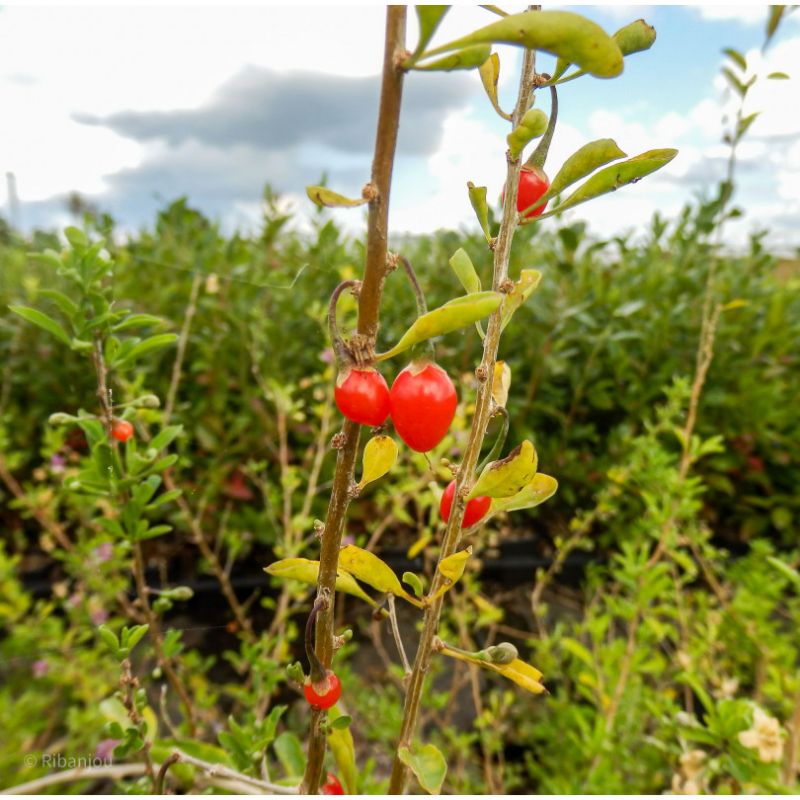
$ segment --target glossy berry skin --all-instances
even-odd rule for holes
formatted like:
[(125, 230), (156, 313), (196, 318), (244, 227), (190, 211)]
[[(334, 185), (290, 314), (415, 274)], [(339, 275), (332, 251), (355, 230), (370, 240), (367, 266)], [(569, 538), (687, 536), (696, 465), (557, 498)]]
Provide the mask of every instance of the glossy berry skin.
[(342, 382), (338, 380), (335, 389), (335, 402), (340, 412), (347, 418), (360, 424), (374, 427), (382, 425), (390, 414), (389, 388), (383, 376), (374, 369), (362, 369), (352, 368)]
[(435, 363), (412, 363), (400, 372), (393, 383), (390, 395), (392, 420), (397, 434), (412, 449), (418, 452), (426, 452), (437, 446), (447, 433), (454, 417), (457, 404), (457, 395), (454, 385), (445, 371)]
[[(520, 213), (532, 205), (548, 190), (550, 183), (543, 171), (534, 167), (523, 167), (520, 172), (519, 185), (517, 201), (517, 209)], [(531, 219), (538, 216), (544, 212), (546, 203), (531, 210), (525, 215), (525, 219)]]
[[(487, 513), (491, 504), (491, 497), (479, 496), (468, 501), (461, 527), (464, 529), (468, 528), (480, 521)], [(454, 498), (456, 487), (455, 479), (448, 485), (443, 494), (440, 503), (440, 514), (445, 523), (449, 520)]]
[(123, 420), (117, 420), (112, 423), (111, 433), (112, 437), (119, 441), (124, 443), (134, 435), (134, 427), (129, 421)]
[(328, 795), (344, 795), (343, 787), (337, 777), (331, 773), (327, 773), (326, 783), (321, 788), (321, 794)]
[(342, 688), (338, 677), (329, 669), (326, 675), (327, 687), (314, 686), (308, 676), (304, 683), (304, 692), (306, 699), (313, 709), (327, 709), (334, 705), (338, 700), (341, 694)]

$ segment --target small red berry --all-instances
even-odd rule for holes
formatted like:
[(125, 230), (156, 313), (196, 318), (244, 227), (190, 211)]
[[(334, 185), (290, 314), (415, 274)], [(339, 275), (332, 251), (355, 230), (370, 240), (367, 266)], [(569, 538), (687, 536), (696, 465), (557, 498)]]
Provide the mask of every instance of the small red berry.
[(402, 440), (412, 449), (418, 452), (426, 452), (434, 448), (444, 438), (454, 417), (457, 405), (457, 395), (454, 385), (445, 371), (435, 363), (413, 362), (398, 374), (391, 388), (391, 416), (395, 429)]
[[(468, 528), (480, 521), (487, 513), (491, 504), (491, 497), (479, 496), (468, 501), (461, 527), (464, 529)], [(455, 494), (456, 484), (455, 480), (448, 485), (443, 494), (440, 503), (440, 514), (445, 523), (449, 520)]]
[[(550, 183), (543, 171), (537, 167), (523, 167), (520, 172), (517, 202), (517, 210), (521, 213), (531, 206), (549, 189)], [(526, 219), (531, 219), (542, 214), (546, 206), (546, 202), (528, 212), (525, 216)], [(505, 188), (501, 196), (504, 200)]]
[(117, 420), (112, 423), (111, 433), (112, 437), (119, 441), (124, 443), (134, 435), (134, 427), (128, 420)]
[(389, 415), (390, 409), (389, 388), (383, 376), (372, 368), (366, 369), (353, 368), (338, 377), (335, 389), (335, 401), (338, 408), (345, 417), (360, 424), (375, 427), (383, 424)]
[(308, 676), (304, 683), (304, 692), (306, 699), (311, 706), (316, 709), (327, 709), (334, 705), (338, 700), (341, 694), (342, 688), (339, 679), (332, 670), (328, 670), (323, 684), (314, 684)]
[(321, 794), (328, 795), (344, 795), (344, 791), (342, 785), (336, 776), (331, 773), (327, 773), (327, 779), (325, 784), (321, 788)]

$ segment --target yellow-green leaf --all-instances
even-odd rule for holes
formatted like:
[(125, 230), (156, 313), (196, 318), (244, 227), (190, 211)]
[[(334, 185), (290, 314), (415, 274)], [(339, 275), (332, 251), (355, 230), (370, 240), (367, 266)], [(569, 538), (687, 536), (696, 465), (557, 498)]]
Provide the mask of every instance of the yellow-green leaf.
[(394, 347), (377, 357), (378, 362), (390, 358), (425, 340), (462, 328), (487, 316), (497, 309), (504, 297), (500, 292), (486, 291), (469, 294), (450, 301), (442, 306), (419, 317), (406, 332)]
[(618, 76), (623, 71), (623, 56), (616, 42), (595, 23), (578, 14), (562, 11), (540, 11), (536, 12), (524, 12), (507, 16), (466, 36), (448, 43), (429, 52), (429, 56), (454, 50), (480, 43), (505, 43), (548, 52), (575, 64), (596, 77), (607, 78)]
[(415, 7), (417, 15), (419, 28), (419, 39), (413, 55), (409, 62), (412, 63), (419, 56), (430, 41), (444, 16), (450, 7), (446, 5), (418, 5)]
[(353, 207), (363, 205), (369, 201), (364, 198), (354, 199), (348, 198), (325, 187), (319, 186), (308, 186), (306, 189), (307, 195), (312, 202), (321, 207)]
[[(450, 265), (467, 293), (476, 293), (481, 291), (481, 282), (476, 270), (469, 256), (463, 248), (459, 248), (449, 260)], [(485, 186), (484, 188), (484, 197), (485, 195)]]
[(505, 295), (502, 308), (502, 323), (501, 330), (505, 329), (517, 309), (522, 305), (538, 286), (542, 276), (540, 271), (530, 269), (526, 269), (521, 271), (519, 280), (515, 283), (512, 291)]
[(486, 496), (494, 498), (508, 498), (522, 491), (533, 479), (536, 474), (538, 459), (535, 448), (529, 440), (525, 440), (510, 453), (507, 457), (490, 463), (485, 467), (468, 496), (467, 500), (480, 496)]
[(62, 326), (55, 320), (37, 309), (20, 305), (8, 305), (9, 310), (50, 333), (63, 343), (69, 346), (72, 340)]
[(622, 187), (628, 184), (637, 182), (642, 178), (660, 169), (670, 162), (679, 152), (675, 149), (659, 149), (646, 152), (620, 163), (612, 165), (601, 170), (592, 176), (556, 208), (544, 213), (539, 218), (546, 217), (561, 213), (567, 209)]
[[(347, 794), (358, 794), (358, 773), (355, 761), (354, 740), (349, 727), (339, 728), (328, 726), (328, 742)], [(333, 721), (340, 717), (343, 713), (334, 705), (329, 711), (329, 720)]]
[(480, 77), (485, 90), (493, 107), (498, 114), (505, 119), (510, 119), (510, 116), (500, 108), (497, 92), (500, 68), (500, 60), (497, 53), (492, 53), (479, 70)]
[(494, 499), (490, 508), (490, 513), (494, 514), (504, 511), (522, 510), (535, 507), (549, 499), (556, 491), (558, 487), (557, 481), (550, 476), (542, 473), (537, 473), (531, 482), (518, 493), (509, 497)]
[(545, 131), (547, 127), (548, 121), (547, 115), (540, 109), (530, 109), (525, 115), (520, 123), (507, 137), (507, 141), (512, 158), (518, 158), (527, 144), (534, 138), (542, 135)]
[(627, 56), (631, 54), (648, 50), (652, 46), (656, 39), (656, 30), (643, 19), (638, 19), (617, 31), (613, 36), (623, 55)]
[[(491, 242), (492, 238), (489, 226), (488, 214), (487, 191), (487, 187), (476, 187), (472, 182), (468, 182), (467, 185), (470, 202), (478, 220), (487, 242)], [(478, 279), (478, 288), (474, 291), (480, 291), (480, 282)]]
[(480, 44), (461, 49), (437, 59), (423, 63), (415, 63), (412, 69), (422, 71), (446, 71), (465, 70), (479, 68), (490, 56), (491, 48), (489, 44)]
[[(275, 577), (295, 580), (312, 585), (316, 585), (318, 580), (319, 562), (303, 558), (287, 558), (274, 563), (264, 568), (267, 573)], [(352, 575), (340, 568), (337, 572), (337, 577), (335, 586), (336, 590), (360, 598), (374, 607), (378, 604), (364, 592)]]
[(438, 570), (442, 576), (446, 579), (447, 583), (442, 586), (430, 600), (436, 599), (444, 594), (458, 582), (463, 574), (468, 560), (472, 553), (472, 546), (455, 553), (443, 559), (438, 566)]
[(418, 606), (418, 601), (404, 590), (398, 578), (388, 565), (373, 553), (353, 545), (347, 545), (339, 551), (339, 561), (340, 567), (361, 581), (382, 593), (391, 594), (407, 600)]
[(430, 794), (439, 794), (447, 772), (447, 764), (441, 752), (432, 744), (421, 746), (415, 744), (410, 747), (400, 747), (398, 751), (398, 758), (413, 772), (422, 788)]
[(547, 191), (537, 203), (544, 202), (561, 193), (564, 189), (590, 174), (595, 170), (614, 160), (627, 157), (613, 139), (600, 139), (588, 143), (580, 148), (567, 159), (556, 175)]
[(390, 471), (396, 462), (398, 451), (397, 443), (389, 436), (383, 435), (371, 438), (365, 446), (363, 454), (362, 476), (358, 485), (359, 489), (380, 478)]
[(498, 360), (495, 364), (492, 386), (492, 398), (496, 406), (501, 407), (505, 407), (507, 402), (511, 381), (511, 368), (504, 360)]

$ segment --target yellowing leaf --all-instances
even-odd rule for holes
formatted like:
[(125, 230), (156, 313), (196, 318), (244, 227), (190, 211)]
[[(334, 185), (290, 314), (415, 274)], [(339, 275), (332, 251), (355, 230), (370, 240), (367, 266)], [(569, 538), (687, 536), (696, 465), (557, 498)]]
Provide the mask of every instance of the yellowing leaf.
[(435, 60), (422, 63), (415, 63), (412, 69), (427, 71), (448, 71), (474, 69), (479, 67), (490, 57), (490, 44), (480, 44), (461, 49)]
[(495, 672), (510, 680), (531, 693), (538, 694), (546, 692), (545, 687), (539, 682), (543, 675), (538, 669), (517, 658), (506, 664), (500, 664), (492, 663), (487, 657), (481, 657), (453, 649), (445, 645), (440, 649), (441, 653), (450, 657), (470, 663)]
[(348, 198), (325, 187), (319, 186), (308, 186), (306, 189), (307, 195), (312, 202), (321, 207), (353, 207), (365, 204), (369, 201), (364, 198), (354, 199)]
[[(267, 573), (275, 577), (297, 580), (312, 585), (316, 585), (318, 580), (319, 562), (303, 558), (287, 558), (274, 563), (264, 568)], [(376, 608), (377, 603), (364, 592), (352, 575), (340, 568), (337, 573), (337, 577), (335, 586), (336, 590), (359, 598)]]
[(374, 436), (368, 441), (364, 449), (363, 456), (362, 476), (358, 485), (359, 489), (380, 478), (388, 472), (395, 464), (398, 452), (398, 447), (395, 441), (389, 436)]
[(509, 117), (502, 109), (499, 104), (497, 90), (500, 68), (500, 60), (497, 53), (492, 53), (490, 57), (486, 60), (479, 70), (482, 83), (492, 105), (497, 113), (504, 118), (508, 119)]
[(521, 271), (519, 280), (515, 283), (512, 291), (504, 297), (502, 309), (502, 330), (506, 327), (515, 312), (527, 299), (538, 286), (542, 276), (540, 272), (536, 270), (527, 269)]
[(421, 787), (430, 794), (439, 794), (447, 771), (447, 763), (441, 752), (433, 744), (428, 744), (421, 747), (415, 744), (411, 747), (399, 747), (398, 756), (401, 761), (408, 766), (417, 778)]
[(490, 463), (485, 467), (468, 496), (467, 500), (480, 496), (486, 496), (494, 498), (508, 498), (522, 491), (535, 477), (538, 459), (534, 446), (529, 440), (525, 440), (506, 457)]
[[(344, 788), (348, 794), (358, 794), (358, 789), (357, 781), (358, 773), (355, 762), (354, 740), (349, 727), (341, 728), (329, 727), (328, 736), (328, 743), (337, 765), (337, 769), (344, 783)], [(333, 721), (343, 715), (336, 705), (329, 710), (329, 719)]]
[(490, 508), (491, 514), (507, 511), (521, 510), (537, 506), (551, 497), (556, 491), (558, 487), (557, 481), (552, 477), (542, 473), (537, 473), (531, 482), (516, 494), (509, 497), (494, 499)]
[(432, 536), (430, 532), (425, 532), (408, 548), (407, 554), (407, 558), (414, 559), (427, 545), (431, 540)]
[(511, 370), (507, 362), (500, 360), (495, 363), (492, 387), (492, 398), (496, 406), (501, 407), (505, 407), (507, 402), (511, 381)]
[(473, 549), (471, 546), (463, 550), (455, 553), (441, 560), (438, 566), (438, 571), (448, 581), (436, 593), (432, 599), (436, 599), (446, 593), (463, 575), (467, 561), (472, 553)]
[(374, 554), (353, 545), (347, 545), (339, 551), (339, 561), (340, 567), (364, 583), (381, 592), (401, 597), (415, 605), (420, 606), (419, 601), (404, 590), (398, 578), (388, 565)]

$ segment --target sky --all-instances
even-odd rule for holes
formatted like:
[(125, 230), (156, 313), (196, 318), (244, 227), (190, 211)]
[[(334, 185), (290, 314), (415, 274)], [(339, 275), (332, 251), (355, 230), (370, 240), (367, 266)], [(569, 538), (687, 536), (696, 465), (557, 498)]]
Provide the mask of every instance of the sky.
[[(264, 185), (269, 183), (302, 218), (312, 211), (303, 188), (326, 176), (331, 189), (356, 197), (369, 177), (383, 47), (383, 6), (230, 5), (46, 6), (0, 5), (0, 176), (13, 173), (20, 207), (10, 207), (6, 180), (0, 188), (0, 214), (27, 229), (71, 224), (65, 198), (74, 190), (116, 218), (124, 231), (153, 224), (157, 210), (181, 195), (229, 229), (252, 229), (258, 224)], [(730, 245), (742, 244), (750, 231), (769, 227), (772, 247), (792, 253), (800, 244), (800, 12), (788, 16), (765, 55), (761, 54), (767, 6), (550, 6), (585, 14), (610, 33), (641, 16), (657, 28), (657, 41), (650, 51), (628, 57), (623, 75), (611, 81), (585, 77), (561, 87), (558, 126), (546, 167), (552, 177), (568, 155), (592, 139), (612, 137), (630, 157), (651, 148), (678, 147), (680, 155), (660, 173), (572, 211), (566, 219), (584, 218), (598, 236), (642, 229), (656, 210), (669, 217), (700, 191), (710, 192), (724, 174), (728, 148), (722, 143), (723, 115), (732, 113), (735, 101), (719, 73), (724, 46), (741, 50), (756, 75), (783, 70), (794, 80), (759, 80), (748, 98), (748, 111), (762, 111), (740, 151), (736, 202), (746, 214), (725, 228)], [(498, 199), (504, 178), (507, 125), (490, 107), (476, 72), (412, 73), (406, 79), (390, 221), (392, 231), (416, 233), (475, 224), (465, 182), (488, 186), (489, 199)], [(497, 19), (477, 6), (454, 6), (445, 18), (433, 43), (444, 42)], [(501, 46), (500, 102), (510, 110), (517, 86), (520, 50)], [(354, 234), (363, 228), (364, 209), (333, 212)], [(416, 42), (416, 21), (410, 13), (408, 41)], [(552, 69), (553, 57), (544, 55), (539, 70)], [(545, 93), (536, 103), (549, 110)]]

